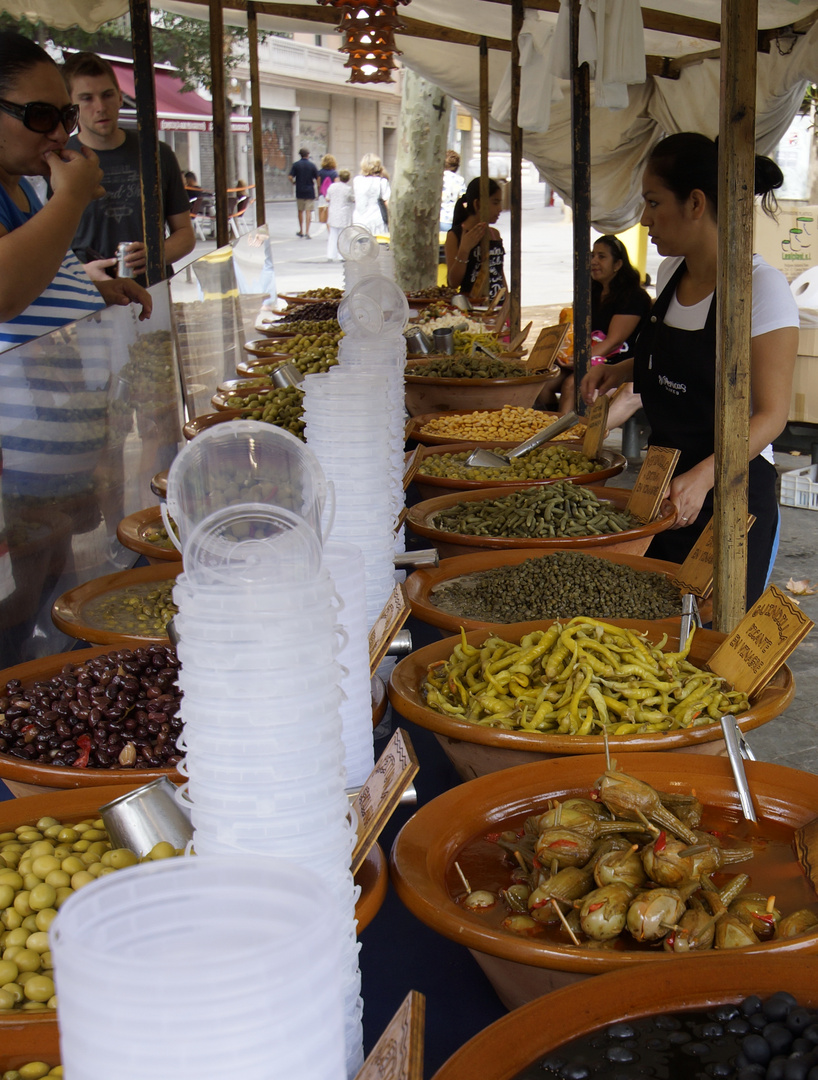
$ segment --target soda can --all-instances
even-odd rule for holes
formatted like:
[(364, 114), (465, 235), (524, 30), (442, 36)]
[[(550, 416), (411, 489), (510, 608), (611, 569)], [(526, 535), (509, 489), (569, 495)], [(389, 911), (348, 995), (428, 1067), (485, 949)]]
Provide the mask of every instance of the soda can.
[(117, 245), (117, 260), (118, 258), (117, 270), (118, 276), (122, 278), (128, 278), (133, 277), (133, 273), (130, 267), (126, 264), (125, 259), (132, 242), (122, 242)]

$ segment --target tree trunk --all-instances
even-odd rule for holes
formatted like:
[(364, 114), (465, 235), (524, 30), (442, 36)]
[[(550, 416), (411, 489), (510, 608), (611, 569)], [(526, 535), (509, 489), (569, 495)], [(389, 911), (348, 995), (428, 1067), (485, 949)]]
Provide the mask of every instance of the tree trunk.
[(439, 89), (411, 70), (405, 69), (397, 155), (389, 209), (391, 248), (394, 253), (397, 284), (408, 293), (436, 285), (439, 247), (439, 222), (442, 182), (452, 100)]

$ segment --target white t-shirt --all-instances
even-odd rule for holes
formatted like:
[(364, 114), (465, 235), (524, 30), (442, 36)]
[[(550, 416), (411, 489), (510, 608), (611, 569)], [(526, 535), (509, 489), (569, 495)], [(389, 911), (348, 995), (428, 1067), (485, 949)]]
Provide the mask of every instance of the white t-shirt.
[[(774, 330), (786, 327), (799, 327), (800, 321), (798, 307), (785, 277), (758, 255), (754, 253), (752, 272), (752, 296), (751, 337), (756, 337)], [(689, 331), (701, 330), (705, 326), (713, 296), (711, 292), (706, 298), (691, 306), (681, 306), (675, 294), (671, 300), (664, 319), (665, 325)], [(682, 257), (670, 257), (662, 261), (657, 273), (656, 292), (659, 296), (682, 262)], [(775, 464), (772, 446), (768, 445), (761, 453), (770, 463)]]

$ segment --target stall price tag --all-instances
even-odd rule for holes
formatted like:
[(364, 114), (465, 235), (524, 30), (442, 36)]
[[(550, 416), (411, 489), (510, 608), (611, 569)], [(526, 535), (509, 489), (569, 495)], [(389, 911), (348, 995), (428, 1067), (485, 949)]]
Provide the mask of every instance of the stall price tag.
[(411, 990), (370, 1053), (355, 1080), (423, 1080), (423, 1064), (425, 1033), (425, 1012), (426, 1000), (424, 994)]
[(551, 369), (555, 366), (557, 356), (571, 324), (563, 323), (543, 328), (540, 333), (525, 362), (527, 371), (543, 371)]
[(625, 509), (644, 523), (652, 521), (659, 509), (662, 499), (679, 458), (680, 454), (679, 449), (651, 446), (648, 450)]
[(774, 585), (770, 585), (742, 619), (736, 628), (712, 655), (707, 665), (712, 672), (723, 677), (734, 688), (752, 696), (763, 688), (785, 661), (787, 657), (812, 628), (814, 624), (793, 601)]
[(533, 321), (530, 321), (508, 344), (503, 351), (507, 355), (515, 353), (521, 349), (533, 325)]
[(397, 582), (382, 611), (369, 633), (368, 639), (370, 662), (370, 674), (374, 675), (378, 667), (384, 658), (394, 637), (404, 624), (410, 613), (410, 609), (403, 584)]
[(418, 470), (420, 464), (422, 447), (419, 445), (409, 454), (405, 456), (405, 469), (403, 479), (403, 491), (407, 490)]
[[(713, 522), (711, 518), (685, 560), (672, 580), (684, 592), (691, 593), (701, 599), (706, 599), (713, 590), (714, 545)], [(754, 515), (748, 513), (747, 530), (751, 528), (756, 519)]]
[(375, 767), (358, 793), (352, 805), (356, 819), (357, 837), (351, 860), (351, 870), (354, 875), (360, 867), (392, 814), (399, 804), (402, 795), (417, 774), (419, 764), (408, 734), (399, 727), (380, 757)]
[(583, 455), (592, 460), (596, 459), (607, 429), (607, 422), (610, 400), (607, 395), (599, 395), (594, 403), (587, 417), (587, 426), (584, 438), (582, 450)]

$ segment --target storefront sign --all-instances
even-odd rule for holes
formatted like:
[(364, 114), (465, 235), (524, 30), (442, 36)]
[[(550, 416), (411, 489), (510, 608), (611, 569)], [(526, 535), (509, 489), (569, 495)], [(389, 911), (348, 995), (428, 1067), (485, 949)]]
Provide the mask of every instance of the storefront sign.
[(355, 1080), (423, 1080), (423, 1064), (425, 1033), (425, 996), (417, 991), (410, 992), (371, 1051)]
[(526, 362), (526, 368), (530, 371), (544, 371), (554, 367), (558, 353), (570, 326), (569, 322), (542, 328)]
[(599, 395), (594, 403), (587, 417), (587, 426), (582, 449), (583, 455), (592, 460), (596, 459), (607, 430), (607, 422), (610, 400), (607, 395)]
[(409, 786), (419, 770), (419, 764), (410, 739), (407, 733), (398, 728), (353, 802), (352, 809), (356, 817), (357, 837), (351, 860), (351, 870), (354, 875), (360, 867), (392, 814), (400, 802), (402, 794)]
[[(691, 593), (701, 599), (706, 599), (711, 593), (713, 585), (714, 548), (713, 523), (711, 518), (673, 580), (679, 587), (682, 592)], [(757, 518), (749, 513), (747, 524), (748, 532)]]
[(799, 606), (774, 585), (770, 585), (727, 638), (712, 655), (708, 664), (710, 670), (726, 679), (731, 686), (751, 697), (763, 688), (785, 661), (787, 657), (812, 628), (814, 624), (801, 610)]
[(384, 608), (369, 633), (370, 675), (374, 675), (378, 667), (384, 658), (394, 637), (407, 620), (411, 610), (406, 596), (403, 583), (397, 582)]
[(678, 449), (650, 446), (625, 509), (644, 523), (652, 521), (657, 514), (680, 455)]

